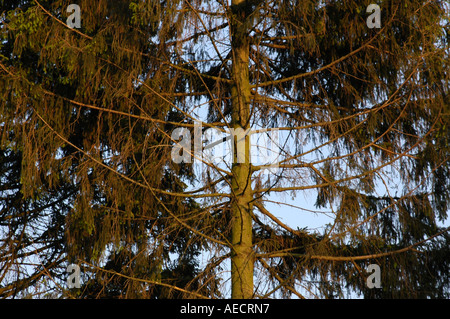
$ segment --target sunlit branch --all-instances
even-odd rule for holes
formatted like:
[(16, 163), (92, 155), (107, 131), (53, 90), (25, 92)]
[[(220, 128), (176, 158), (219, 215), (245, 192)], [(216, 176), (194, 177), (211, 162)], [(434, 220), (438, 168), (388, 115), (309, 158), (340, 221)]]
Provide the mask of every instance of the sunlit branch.
[(404, 253), (410, 251), (414, 251), (415, 247), (422, 245), (424, 243), (444, 234), (445, 233), (450, 231), (450, 226), (431, 236), (420, 241), (403, 248), (397, 250), (386, 252), (357, 256), (337, 256), (315, 255), (301, 254), (282, 252), (278, 252), (266, 253), (258, 254), (257, 257), (262, 258), (292, 257), (299, 257), (311, 260), (336, 261), (340, 261), (344, 262), (361, 260), (374, 259)]
[(252, 86), (252, 88), (271, 86), (276, 85), (295, 80), (313, 75), (321, 72), (332, 67), (337, 64), (347, 59), (366, 48), (369, 45), (380, 35), (381, 35), (390, 24), (392, 20), (395, 15), (394, 14), (390, 21), (386, 23), (382, 29), (375, 35), (369, 40), (356, 49), (349, 53), (345, 55), (322, 67), (316, 69), (312, 71), (298, 74), (293, 76), (288, 77), (277, 80), (268, 81), (263, 83), (259, 83)]
[(97, 164), (113, 172), (118, 175), (125, 180), (132, 183), (149, 190), (159, 193), (172, 196), (179, 197), (191, 197), (195, 198), (210, 197), (226, 197), (230, 195), (226, 194), (190, 194), (170, 192), (148, 186), (137, 181), (136, 181), (105, 164), (88, 153), (75, 145), (65, 138), (60, 134), (54, 130), (52, 126), (47, 123), (37, 111), (33, 107), (35, 113), (42, 122), (60, 139), (83, 154)]
[(204, 299), (210, 299), (210, 298), (196, 292), (186, 290), (179, 287), (162, 282), (134, 277), (129, 276), (112, 270), (108, 270), (94, 265), (86, 261), (79, 261), (85, 264), (98, 271), (111, 274), (115, 276), (121, 277), (132, 281), (146, 283), (165, 287), (185, 293), (189, 295)]

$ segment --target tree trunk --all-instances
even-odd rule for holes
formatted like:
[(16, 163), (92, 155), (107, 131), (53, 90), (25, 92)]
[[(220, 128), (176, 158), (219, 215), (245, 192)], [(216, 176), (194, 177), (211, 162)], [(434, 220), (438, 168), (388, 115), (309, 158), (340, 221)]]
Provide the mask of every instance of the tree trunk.
[(233, 65), (232, 69), (234, 84), (232, 88), (232, 120), (231, 124), (235, 134), (233, 151), (232, 178), (232, 193), (231, 212), (232, 216), (231, 263), (232, 299), (247, 299), (253, 297), (253, 279), (254, 257), (252, 243), (252, 206), (253, 192), (251, 182), (252, 167), (250, 161), (250, 135), (246, 133), (250, 128), (250, 94), (249, 71), (249, 44), (245, 22), (245, 12), (243, 7), (246, 1), (240, 0), (232, 0), (233, 11), (232, 26), (232, 41)]

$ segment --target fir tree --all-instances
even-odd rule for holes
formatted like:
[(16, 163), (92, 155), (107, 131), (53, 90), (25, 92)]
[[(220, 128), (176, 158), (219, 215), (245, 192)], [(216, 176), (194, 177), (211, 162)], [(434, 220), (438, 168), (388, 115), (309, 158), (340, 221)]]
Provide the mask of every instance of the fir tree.
[[(49, 222), (47, 229), (58, 229), (57, 236), (41, 235), (43, 244), (58, 242), (58, 256), (47, 257), (49, 263), (60, 258), (81, 263), (92, 276), (78, 293), (91, 297), (218, 297), (249, 298), (280, 297), (344, 297), (346, 292), (360, 294), (368, 298), (449, 298), (449, 229), (441, 225), (448, 217), (449, 183), (449, 9), (445, 1), (382, 1), (380, 27), (371, 28), (367, 20), (370, 1), (286, 1), (278, 0), (186, 1), (80, 1), (81, 27), (76, 29), (67, 24), (69, 1), (11, 1), (2, 8), (1, 85), (2, 148), (7, 162), (20, 154), (20, 169), (4, 180), (20, 184), (21, 200), (34, 204), (49, 200), (64, 202), (64, 210), (53, 209), (49, 220), (31, 219), (37, 227)], [(334, 220), (321, 231), (294, 228), (284, 223), (268, 206), (270, 194), (301, 195), (306, 192), (315, 192), (317, 211), (330, 212)], [(254, 163), (251, 134), (276, 130), (282, 137), (271, 151), (280, 151), (274, 163)], [(208, 128), (229, 136), (218, 142), (231, 147), (232, 155), (213, 162), (205, 156), (208, 145), (219, 145), (207, 136)], [(367, 282), (369, 264), (379, 264), (381, 274), (380, 288), (369, 289)], [(23, 225), (20, 214), (11, 217), (2, 202), (2, 226)], [(227, 277), (222, 270), (229, 270), (231, 292), (227, 291)], [(7, 253), (3, 260), (18, 263)], [(62, 262), (44, 267), (58, 269)], [(22, 235), (18, 245), (27, 245)], [(182, 161), (173, 160), (182, 153)]]

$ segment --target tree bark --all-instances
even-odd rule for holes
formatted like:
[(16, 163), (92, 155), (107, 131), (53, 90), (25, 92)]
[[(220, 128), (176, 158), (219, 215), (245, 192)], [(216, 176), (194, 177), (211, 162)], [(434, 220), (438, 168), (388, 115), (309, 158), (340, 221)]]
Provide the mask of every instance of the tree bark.
[(232, 0), (232, 31), (233, 85), (231, 90), (232, 96), (232, 118), (231, 125), (233, 130), (241, 134), (234, 134), (232, 177), (231, 225), (232, 229), (231, 236), (231, 265), (232, 299), (247, 299), (253, 297), (253, 280), (254, 254), (252, 244), (252, 206), (253, 193), (251, 181), (252, 168), (250, 158), (250, 137), (248, 133), (250, 128), (250, 95), (249, 68), (249, 43), (245, 20), (246, 16), (244, 8), (246, 1), (242, 0)]

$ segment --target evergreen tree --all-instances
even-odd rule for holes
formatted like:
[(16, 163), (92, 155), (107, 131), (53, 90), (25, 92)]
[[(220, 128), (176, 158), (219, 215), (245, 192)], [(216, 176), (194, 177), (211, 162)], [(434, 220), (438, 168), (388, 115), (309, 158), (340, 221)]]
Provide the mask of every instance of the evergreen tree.
[[(1, 85), (2, 148), (5, 161), (4, 170), (15, 169), (4, 180), (20, 199), (9, 205), (2, 203), (2, 229), (20, 228), (25, 235), (1, 243), (11, 251), (1, 255), (6, 265), (17, 263), (16, 253), (34, 245), (23, 225), (37, 226), (40, 241), (30, 255), (38, 256), (40, 247), (51, 246), (39, 275), (63, 278), (60, 259), (82, 263), (92, 278), (77, 292), (84, 297), (222, 297), (244, 298), (271, 297), (344, 297), (346, 292), (360, 294), (367, 298), (449, 298), (449, 229), (441, 225), (448, 217), (449, 183), (449, 8), (445, 1), (382, 1), (379, 26), (370, 1), (286, 1), (280, 0), (184, 1), (79, 1), (81, 27), (71, 27), (66, 10), (70, 1), (31, 1), (2, 2)], [(299, 195), (315, 191), (317, 211), (330, 212), (334, 221), (321, 230), (297, 229), (282, 222), (268, 205), (273, 194)], [(275, 130), (281, 139), (261, 145), (279, 153), (275, 160), (255, 164), (253, 136), (273, 137)], [(380, 266), (380, 289), (367, 284), (369, 264)], [(21, 219), (26, 205), (36, 206), (41, 218)], [(221, 146), (232, 155), (212, 160), (206, 156)], [(20, 281), (2, 284), (8, 297)], [(226, 136), (217, 141), (211, 131)], [(31, 275), (21, 289), (33, 282)]]
[[(193, 200), (181, 194), (185, 186), (178, 176), (191, 176), (187, 168), (175, 168), (167, 161), (171, 150), (158, 146), (168, 143), (167, 131), (174, 125), (165, 119), (177, 119), (177, 112), (169, 108), (165, 97), (160, 94), (149, 96), (136, 81), (135, 76), (148, 78), (145, 85), (156, 92), (170, 84), (173, 78), (145, 57), (158, 48), (137, 37), (141, 34), (155, 35), (156, 27), (135, 25), (128, 3), (113, 1), (99, 3), (98, 11), (93, 10), (91, 16), (83, 15), (83, 24), (89, 25), (87, 33), (76, 32), (65, 24), (69, 2), (7, 1), (2, 12), (2, 102), (1, 106), (3, 163), (2, 204), (2, 297), (32, 294), (36, 283), (42, 281), (64, 288), (63, 295), (102, 298), (173, 296), (181, 291), (169, 288), (178, 284), (180, 273), (187, 279), (195, 277), (198, 270), (195, 258), (204, 242), (188, 237), (177, 221), (177, 217), (199, 208)], [(78, 290), (66, 291), (67, 266), (72, 263), (81, 265), (86, 283)], [(131, 281), (121, 279), (138, 277), (149, 283), (144, 287)], [(112, 278), (106, 271), (119, 270), (119, 274), (126, 277)], [(179, 192), (179, 196), (171, 197), (172, 192)], [(180, 253), (175, 260), (170, 255)]]

